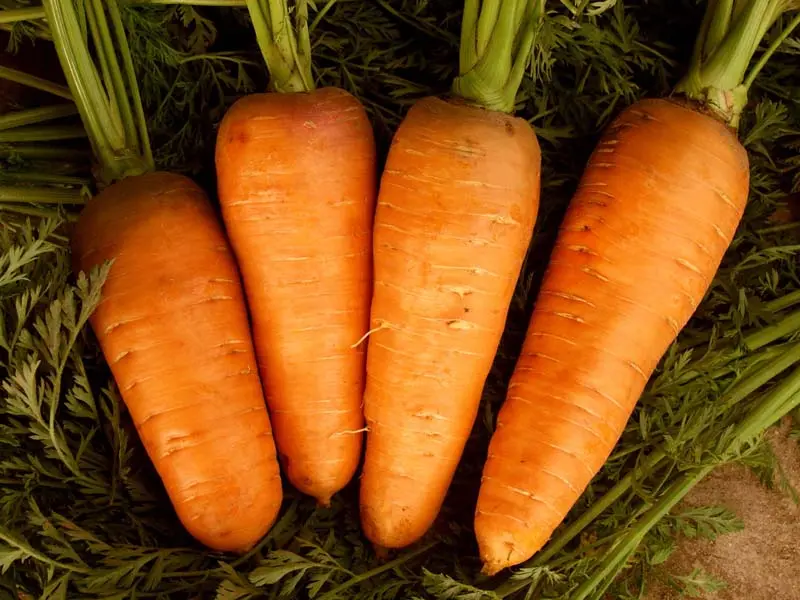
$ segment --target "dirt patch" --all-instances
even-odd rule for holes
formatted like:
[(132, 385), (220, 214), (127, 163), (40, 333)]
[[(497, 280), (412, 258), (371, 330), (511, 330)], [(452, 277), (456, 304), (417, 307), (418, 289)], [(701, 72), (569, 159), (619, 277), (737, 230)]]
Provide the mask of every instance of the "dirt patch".
[[(668, 574), (687, 575), (698, 567), (726, 583), (727, 587), (720, 591), (701, 596), (710, 600), (800, 600), (800, 508), (783, 491), (767, 489), (750, 470), (744, 467), (732, 465), (717, 470), (694, 489), (684, 502), (688, 506), (723, 506), (736, 513), (744, 522), (744, 531), (721, 536), (716, 540), (682, 540), (673, 556), (655, 572), (644, 600), (675, 600), (683, 597), (664, 582)], [(779, 428), (773, 429), (767, 436), (791, 484), (800, 491), (800, 444), (788, 438), (790, 424), (788, 420)]]

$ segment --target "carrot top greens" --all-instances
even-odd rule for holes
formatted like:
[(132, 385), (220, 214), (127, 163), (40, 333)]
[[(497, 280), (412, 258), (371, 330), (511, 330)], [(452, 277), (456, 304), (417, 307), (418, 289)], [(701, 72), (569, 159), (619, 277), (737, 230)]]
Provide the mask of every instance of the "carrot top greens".
[(459, 73), (453, 84), (453, 92), (458, 96), (492, 110), (514, 112), (516, 96), (524, 74), (530, 62), (536, 31), (543, 16), (544, 0), (466, 0), (462, 20), (459, 62)]
[[(54, 43), (66, 77), (99, 164), (97, 175), (100, 184), (107, 184), (130, 175), (139, 174), (155, 168), (149, 142), (147, 127), (126, 35), (122, 23), (117, 0), (94, 0), (78, 7), (72, 0), (61, 1), (44, 0), (44, 6)], [(95, 48), (97, 63), (93, 60), (90, 48)]]
[(697, 39), (689, 70), (686, 76), (675, 89), (689, 97), (704, 104), (732, 127), (737, 128), (741, 114), (747, 102), (747, 94), (756, 77), (769, 58), (800, 23), (800, 15), (796, 16), (780, 30), (754, 67), (748, 73), (748, 68), (762, 41), (781, 15), (787, 11), (800, 6), (798, 0), (714, 0), (709, 2)]
[(311, 66), (311, 50), (308, 20), (308, 0), (296, 0), (291, 10), (288, 0), (247, 0), (246, 4), (255, 30), (258, 43), (270, 74), (270, 89), (279, 92), (307, 92), (315, 89)]

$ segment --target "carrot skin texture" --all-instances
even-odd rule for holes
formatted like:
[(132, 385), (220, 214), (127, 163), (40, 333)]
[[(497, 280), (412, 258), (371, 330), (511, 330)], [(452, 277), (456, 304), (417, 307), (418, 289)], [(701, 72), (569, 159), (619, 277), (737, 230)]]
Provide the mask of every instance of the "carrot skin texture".
[(359, 463), (364, 426), (361, 405), (364, 384), (365, 352), (364, 346), (352, 347), (367, 331), (371, 290), (371, 234), (376, 192), (376, 161), (372, 127), (361, 104), (346, 91), (325, 87), (310, 93), (254, 94), (237, 101), (227, 113), (220, 128), (216, 156), (219, 195), (226, 226), (240, 266), (251, 311), (255, 345), (275, 433), (278, 450), (289, 480), (298, 490), (317, 498), (322, 506), (351, 480)]
[(250, 334), (244, 296), (235, 262), (222, 228), (204, 192), (188, 178), (174, 174), (160, 172), (123, 179), (90, 200), (77, 225), (71, 242), (75, 271), (89, 271), (93, 266), (113, 260), (100, 303), (90, 321), (139, 435), (186, 529), (200, 542), (216, 550), (242, 552), (253, 546), (269, 529), (277, 515), (282, 499), (279, 467)]
[(489, 448), (475, 518), (475, 530), (486, 573), (493, 573), (528, 559), (541, 548), (610, 455), (656, 365), (703, 298), (742, 217), (748, 194), (749, 170), (747, 154), (732, 132), (719, 121), (669, 100), (643, 100), (624, 111), (608, 129), (591, 157), (566, 216), (538, 297), (521, 354)]
[(368, 432), (360, 495), (362, 526), (368, 538), (379, 547), (397, 548), (412, 544), (428, 530), (438, 513), (473, 424), (483, 388), (501, 337), (513, 291), (531, 238), (539, 201), (540, 153), (536, 137), (528, 122), (501, 113), (427, 97), (413, 106), (394, 137), (381, 181), (374, 231), (375, 278), (368, 343), (367, 380), (364, 401)]

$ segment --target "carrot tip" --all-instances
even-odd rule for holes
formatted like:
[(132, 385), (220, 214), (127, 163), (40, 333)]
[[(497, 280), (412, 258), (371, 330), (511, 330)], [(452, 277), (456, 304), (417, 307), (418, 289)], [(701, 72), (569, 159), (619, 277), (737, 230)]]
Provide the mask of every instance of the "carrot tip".
[(504, 569), (506, 566), (496, 563), (484, 563), (482, 568), (481, 573), (488, 576), (493, 576)]
[(375, 544), (374, 543), (373, 548), (375, 553), (379, 560), (384, 561), (389, 558), (390, 550), (386, 547)]
[(354, 349), (361, 345), (368, 337), (374, 333), (389, 327), (388, 323), (382, 320), (377, 327), (373, 328), (368, 331), (357, 341), (350, 346), (351, 349)]
[(318, 506), (318, 507), (323, 508), (330, 508), (331, 502), (331, 495), (324, 497), (318, 497), (316, 498)]

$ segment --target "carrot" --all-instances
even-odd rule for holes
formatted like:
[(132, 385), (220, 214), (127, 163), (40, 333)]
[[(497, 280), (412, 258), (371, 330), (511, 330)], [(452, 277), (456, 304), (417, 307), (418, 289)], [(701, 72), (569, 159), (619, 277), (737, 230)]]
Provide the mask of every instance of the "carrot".
[(114, 261), (103, 291), (103, 299), (90, 321), (141, 439), (166, 488), (184, 526), (202, 543), (217, 550), (245, 551), (265, 534), (278, 512), (282, 495), (274, 444), (256, 365), (239, 274), (223, 231), (204, 192), (188, 178), (174, 174), (160, 172), (124, 179), (90, 200), (77, 225), (71, 242), (77, 271), (86, 271), (109, 260)]
[[(155, 171), (126, 41), (120, 30), (109, 26), (120, 18), (116, 2), (93, 6), (93, 47), (108, 52), (103, 61), (103, 79), (94, 65), (73, 1), (46, 0), (44, 5), (58, 54), (98, 161), (98, 184), (105, 189), (88, 202), (72, 233), (71, 244), (75, 272), (85, 272), (111, 261), (100, 303), (89, 319), (132, 420), (183, 525), (196, 539), (215, 550), (247, 551), (267, 532), (277, 514), (282, 498), (279, 468), (250, 334), (245, 299), (233, 254), (206, 195), (194, 182), (180, 175)], [(109, 76), (115, 85), (102, 85)]]
[[(489, 447), (475, 517), (475, 528), (485, 572), (491, 574), (529, 558), (542, 547), (609, 456), (656, 365), (703, 298), (742, 217), (748, 194), (749, 173), (747, 153), (737, 140), (735, 130), (749, 84), (731, 90), (725, 86), (740, 83), (756, 45), (745, 51), (746, 40), (736, 32), (752, 30), (764, 16), (751, 6), (736, 15), (718, 14), (704, 30), (726, 35), (700, 39), (694, 67), (674, 98), (641, 100), (623, 112), (605, 132), (590, 159), (565, 218), (538, 297), (521, 354)], [(710, 4), (712, 14), (721, 4)]]
[(479, 31), (477, 2), (467, 1), (463, 25), (461, 75), (454, 83), (455, 99), (426, 98), (415, 103), (395, 135), (381, 180), (374, 230), (375, 275), (364, 402), (368, 429), (366, 455), (361, 486), (361, 519), (366, 536), (379, 547), (398, 548), (412, 543), (424, 534), (437, 516), (474, 421), (483, 387), (499, 343), (511, 298), (530, 241), (538, 208), (540, 152), (534, 131), (526, 121), (512, 116), (516, 92), (531, 48), (535, 23), (541, 10), (537, 3), (504, 2), (496, 14), (485, 8)]
[[(367, 332), (371, 279), (371, 229), (376, 191), (375, 150), (371, 126), (362, 105), (344, 90), (333, 88), (314, 89), (308, 57), (308, 35), (304, 1), (296, 4), (300, 50), (281, 46), (295, 43), (286, 3), (255, 2), (248, 4), (271, 75), (274, 93), (254, 94), (239, 100), (227, 113), (219, 130), (216, 154), (219, 195), (226, 227), (240, 266), (252, 316), (254, 340), (280, 456), (292, 485), (324, 504), (352, 478), (359, 463), (364, 425), (361, 405), (364, 383), (365, 350), (355, 344)], [(272, 13), (277, 3), (285, 12)]]

